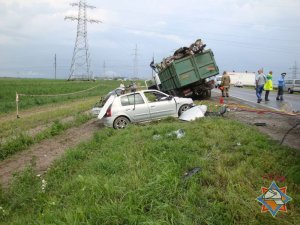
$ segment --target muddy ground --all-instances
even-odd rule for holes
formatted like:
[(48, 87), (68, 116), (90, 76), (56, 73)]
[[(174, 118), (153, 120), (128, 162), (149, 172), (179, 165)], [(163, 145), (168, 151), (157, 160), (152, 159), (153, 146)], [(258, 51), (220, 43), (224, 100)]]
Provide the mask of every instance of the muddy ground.
[[(55, 159), (59, 158), (69, 148), (74, 147), (80, 143), (80, 142), (89, 140), (95, 132), (103, 127), (96, 119), (93, 119), (79, 127), (71, 128), (62, 134), (51, 139), (45, 140), (32, 146), (27, 150), (17, 153), (11, 157), (0, 162), (0, 182), (3, 187), (7, 187), (11, 181), (15, 172), (22, 171), (27, 166), (32, 165), (33, 160), (37, 174), (45, 172)], [(275, 113), (265, 112), (264, 113), (252, 111), (239, 111), (242, 109), (244, 110), (254, 106), (233, 98), (229, 98), (225, 101), (229, 106), (230, 112), (226, 113), (225, 117), (237, 120), (255, 127), (262, 132), (268, 135), (273, 139), (278, 141), (280, 143), (285, 136), (283, 144), (300, 150), (300, 125), (291, 130), (290, 129), (298, 123), (300, 122), (300, 115), (293, 116), (289, 115), (280, 115)], [(218, 94), (214, 94), (211, 99), (215, 104), (219, 103), (220, 97)], [(265, 123), (267, 126), (255, 126), (254, 123)], [(267, 109), (260, 106), (256, 109), (261, 110)], [(290, 130), (289, 135), (285, 134)], [(240, 106), (248, 106), (244, 108)]]

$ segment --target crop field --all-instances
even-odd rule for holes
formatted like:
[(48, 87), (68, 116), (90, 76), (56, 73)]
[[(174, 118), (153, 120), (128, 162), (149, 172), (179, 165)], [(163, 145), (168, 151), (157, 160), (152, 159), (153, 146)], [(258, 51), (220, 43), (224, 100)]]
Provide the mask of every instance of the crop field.
[[(1, 87), (0, 92), (0, 160), (6, 158), (14, 153), (25, 149), (29, 146), (42, 140), (59, 134), (70, 127), (78, 125), (87, 121), (91, 117), (83, 113), (91, 109), (94, 104), (99, 101), (100, 97), (106, 94), (111, 90), (119, 86), (119, 82), (113, 81), (82, 82), (78, 81), (73, 82), (62, 80), (31, 79), (0, 78)], [(35, 95), (38, 96), (21, 96), (19, 100), (19, 111), (20, 119), (16, 119), (16, 91), (20, 94)], [(73, 118), (64, 122), (65, 118)], [(33, 131), (34, 130), (39, 130), (39, 132)]]
[[(72, 81), (60, 80), (38, 79), (27, 79), (5, 78), (0, 78), (0, 82), (1, 86), (0, 91), (0, 114), (11, 112), (16, 110), (16, 93), (30, 95), (55, 95), (53, 96), (40, 96), (42, 97), (37, 96), (33, 97), (29, 96), (20, 96), (20, 100), (19, 104), (21, 109), (26, 109), (30, 108), (34, 106), (39, 106), (51, 103), (59, 103), (69, 101), (74, 101), (88, 97), (95, 96), (100, 96), (115, 88), (119, 86), (116, 81), (105, 81), (103, 84), (103, 81), (89, 82)], [(91, 90), (83, 92), (80, 91), (91, 89)], [(61, 95), (63, 94), (69, 94), (67, 95)], [(94, 87), (97, 88), (90, 89)]]
[[(300, 163), (299, 150), (280, 145), (269, 137), (259, 132), (255, 127), (232, 120), (226, 117), (216, 117), (210, 116), (191, 122), (183, 122), (171, 117), (160, 121), (139, 125), (131, 125), (122, 131), (102, 127), (92, 132), (91, 138), (75, 146), (71, 147), (46, 170), (41, 173), (35, 168), (36, 159), (32, 158), (31, 163), (23, 172), (15, 173), (11, 185), (0, 187), (0, 224), (158, 224), (180, 224), (184, 225), (201, 224), (260, 224), (281, 225), (300, 224)], [(69, 130), (93, 120), (87, 112), (99, 98), (120, 85), (117, 81), (76, 82), (24, 79), (1, 79), (6, 86), (5, 90), (1, 88), (0, 141), (0, 163), (21, 152), (25, 152), (32, 146), (38, 144), (43, 140), (52, 140), (56, 136), (63, 135)], [(261, 188), (270, 186), (274, 179), (279, 187), (287, 186), (287, 193), (292, 199), (287, 205), (287, 212), (280, 212), (274, 217), (268, 212), (262, 213), (260, 203), (256, 200), (261, 194)], [(15, 92), (30, 94), (51, 94), (75, 92), (91, 88), (98, 85), (96, 89), (72, 96), (62, 96), (54, 99), (42, 97), (38, 100), (23, 96), (19, 120), (15, 114)], [(180, 129), (184, 134), (180, 139), (173, 133)], [(207, 101), (210, 108), (218, 106)], [(71, 137), (80, 140), (81, 136)]]

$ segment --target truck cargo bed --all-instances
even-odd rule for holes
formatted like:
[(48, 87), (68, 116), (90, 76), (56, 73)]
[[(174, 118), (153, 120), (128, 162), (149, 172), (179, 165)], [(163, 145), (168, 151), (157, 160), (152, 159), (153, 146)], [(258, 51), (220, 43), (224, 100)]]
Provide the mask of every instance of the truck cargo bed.
[(182, 58), (174, 61), (168, 67), (158, 73), (161, 82), (162, 90), (167, 92), (172, 90), (179, 89), (190, 86), (196, 83), (203, 83), (204, 78), (205, 79), (216, 75), (220, 72), (215, 62), (213, 52), (209, 49), (201, 53), (200, 53)]

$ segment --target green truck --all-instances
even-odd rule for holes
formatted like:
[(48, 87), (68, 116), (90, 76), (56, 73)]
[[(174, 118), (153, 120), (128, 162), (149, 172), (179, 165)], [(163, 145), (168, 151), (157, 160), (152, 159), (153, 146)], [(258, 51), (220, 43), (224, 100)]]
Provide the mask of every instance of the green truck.
[(214, 88), (214, 81), (209, 79), (211, 77), (219, 74), (219, 70), (214, 59), (214, 55), (212, 51), (208, 49), (193, 55), (190, 55), (180, 59), (176, 59), (165, 68), (160, 70), (158, 74), (161, 83), (160, 90), (173, 96), (191, 97), (195, 99), (208, 98), (211, 96), (211, 89)]

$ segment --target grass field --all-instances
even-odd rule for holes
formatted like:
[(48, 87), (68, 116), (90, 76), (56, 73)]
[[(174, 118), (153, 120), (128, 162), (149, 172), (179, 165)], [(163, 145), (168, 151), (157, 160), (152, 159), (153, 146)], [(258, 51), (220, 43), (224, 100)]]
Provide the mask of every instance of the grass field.
[[(27, 109), (35, 106), (39, 106), (51, 103), (59, 103), (63, 102), (74, 101), (84, 98), (94, 96), (100, 96), (115, 88), (119, 86), (119, 83), (116, 81), (98, 81), (94, 82), (90, 81), (72, 81), (60, 80), (38, 79), (27, 79), (5, 78), (0, 78), (0, 82), (1, 86), (0, 91), (0, 114), (11, 112), (16, 110), (16, 92), (20, 94), (35, 95), (56, 95), (58, 96), (44, 97), (46, 96), (41, 97), (21, 96), (19, 104), (21, 110)], [(73, 94), (62, 96), (60, 94), (76, 93), (74, 92), (79, 92), (78, 94)], [(91, 88), (97, 87), (93, 89), (85, 92), (80, 92)]]
[[(100, 96), (106, 95), (109, 91), (119, 86), (119, 81), (105, 81), (87, 82), (58, 80), (36, 79), (28, 79), (0, 78), (1, 87), (0, 92), (0, 161), (15, 153), (27, 148), (31, 145), (39, 142), (44, 139), (54, 136), (73, 126), (83, 123), (90, 118), (82, 113), (86, 111), (90, 110), (93, 106), (100, 98)], [(19, 112), (21, 119), (16, 119), (16, 92), (24, 94), (39, 95), (50, 95), (74, 93), (79, 91), (85, 91), (76, 94), (50, 97), (44, 96), (39, 97), (29, 96), (20, 96)], [(28, 135), (28, 131), (37, 128), (43, 130), (33, 136)], [(60, 121), (68, 117), (74, 117), (73, 121), (66, 123)], [(85, 90), (96, 87), (96, 88), (86, 91)], [(46, 129), (41, 129), (41, 127), (46, 127)]]
[[(103, 129), (96, 133), (93, 140), (68, 151), (45, 175), (39, 176), (30, 168), (17, 178), (9, 190), (0, 192), (0, 224), (185, 224), (300, 224), (300, 159), (295, 150), (281, 146), (260, 133), (254, 128), (237, 122), (221, 118), (205, 118), (194, 122), (185, 123), (170, 119), (142, 126), (131, 126), (125, 130)], [(277, 182), (279, 187), (288, 186), (287, 194), (294, 199), (287, 204), (288, 213), (279, 212), (274, 219), (269, 212), (261, 214), (261, 206), (255, 199), (260, 195), (262, 186), (269, 187), (272, 181), (261, 178), (267, 174), (275, 174), (286, 178), (285, 183)], [(167, 134), (178, 129), (185, 130), (185, 135), (181, 140)], [(201, 171), (189, 177), (183, 175), (195, 167), (199, 167)], [(160, 139), (154, 140), (153, 135), (160, 135)]]

